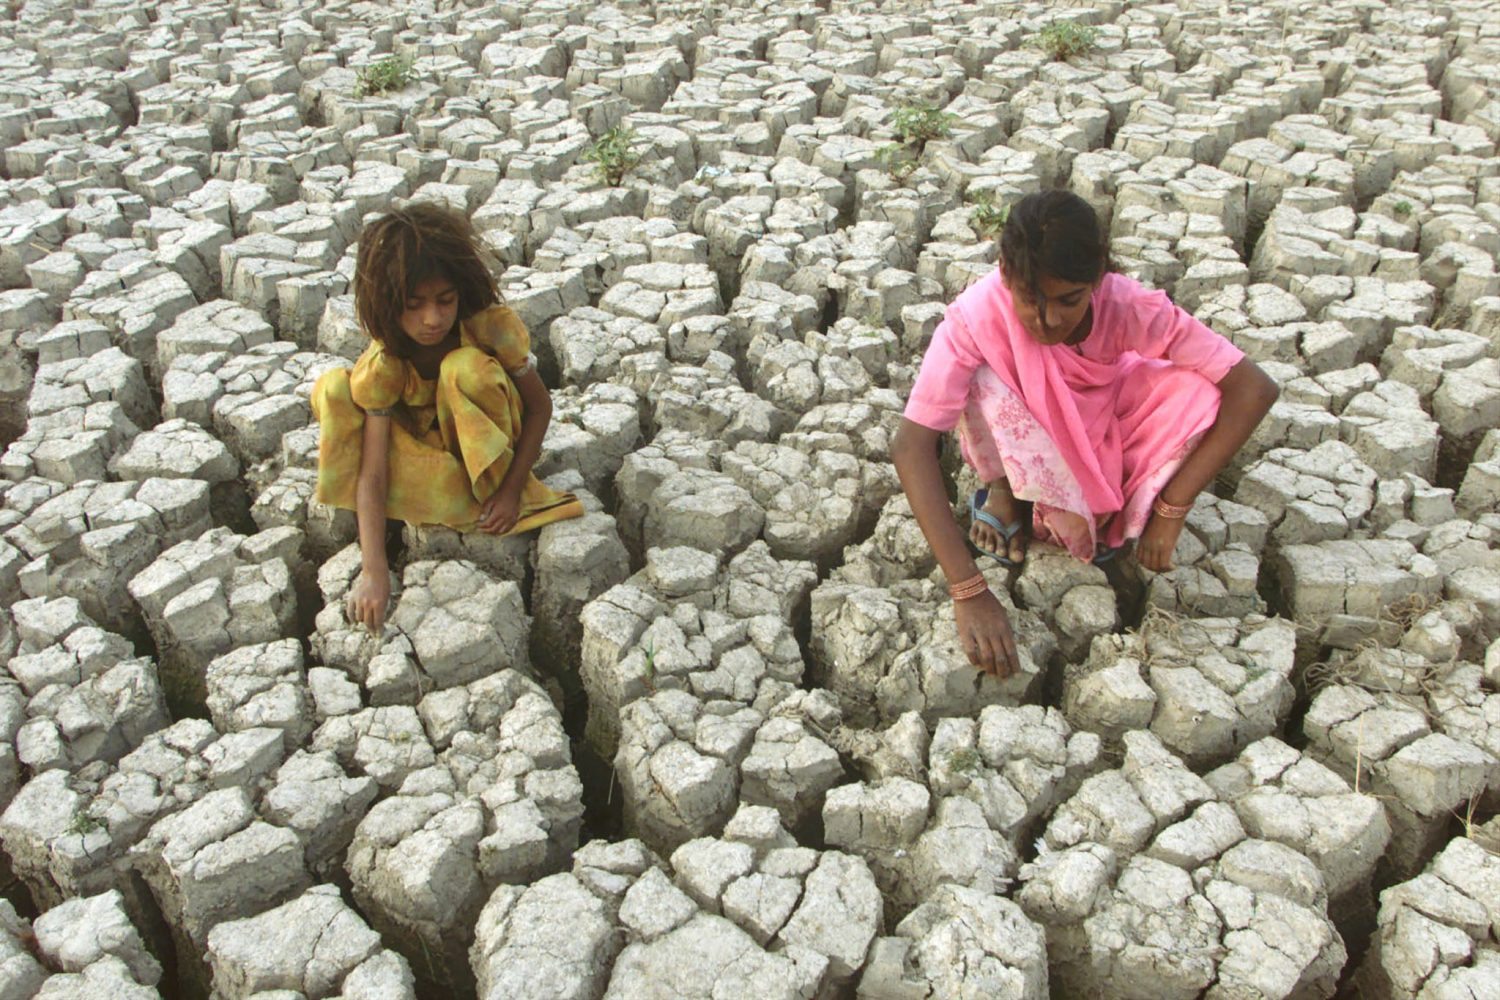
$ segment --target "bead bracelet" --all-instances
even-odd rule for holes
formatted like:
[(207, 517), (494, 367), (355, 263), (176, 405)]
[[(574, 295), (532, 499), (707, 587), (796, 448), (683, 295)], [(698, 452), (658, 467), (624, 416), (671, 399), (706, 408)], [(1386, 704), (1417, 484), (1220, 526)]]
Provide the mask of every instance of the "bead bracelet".
[(988, 591), (988, 582), (981, 573), (976, 573), (973, 577), (949, 586), (950, 596), (956, 601), (960, 601), (970, 599)]
[(1183, 519), (1193, 508), (1193, 504), (1179, 505), (1171, 504), (1159, 496), (1155, 500), (1152, 508), (1154, 513), (1163, 518), (1170, 519)]

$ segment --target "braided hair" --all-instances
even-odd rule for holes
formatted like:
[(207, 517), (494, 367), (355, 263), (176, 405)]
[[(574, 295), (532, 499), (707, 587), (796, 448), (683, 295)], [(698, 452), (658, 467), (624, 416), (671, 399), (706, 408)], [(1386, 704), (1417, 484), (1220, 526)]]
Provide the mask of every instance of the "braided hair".
[(1040, 288), (1041, 277), (1048, 276), (1070, 282), (1094, 284), (1114, 268), (1109, 251), (1109, 238), (1101, 227), (1095, 210), (1079, 196), (1067, 190), (1053, 189), (1027, 195), (1012, 206), (1000, 238), (1001, 267), (1012, 287), (1027, 289), (1039, 305), (1045, 300)]

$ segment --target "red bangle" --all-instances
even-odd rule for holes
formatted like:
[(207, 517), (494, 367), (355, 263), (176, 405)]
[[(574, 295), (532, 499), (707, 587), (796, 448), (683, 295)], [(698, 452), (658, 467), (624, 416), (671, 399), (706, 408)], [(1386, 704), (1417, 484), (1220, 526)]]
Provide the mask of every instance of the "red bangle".
[(1183, 519), (1193, 508), (1193, 504), (1176, 505), (1166, 501), (1159, 495), (1153, 503), (1152, 509), (1158, 516), (1168, 519)]
[(974, 598), (988, 591), (989, 585), (982, 573), (976, 573), (973, 577), (949, 586), (950, 595), (955, 602)]

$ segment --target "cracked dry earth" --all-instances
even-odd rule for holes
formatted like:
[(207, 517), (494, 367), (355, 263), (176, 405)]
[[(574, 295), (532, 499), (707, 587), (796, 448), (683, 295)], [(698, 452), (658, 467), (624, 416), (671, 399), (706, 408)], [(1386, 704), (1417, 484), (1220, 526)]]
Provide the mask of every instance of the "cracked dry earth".
[[(1500, 998), (1500, 16), (1487, 0), (1022, 4), (935, 2), (450, 3), (0, 0), (0, 953), (0, 999), (738, 998), (1271, 1000)], [(1004, 682), (975, 675), (956, 644), (951, 603), (888, 462), (893, 427), (945, 302), (996, 265), (985, 208), (1054, 185), (1076, 190), (1108, 221), (1118, 264), (1235, 341), (1282, 385), (1274, 411), (1189, 518), (1171, 573), (1114, 579), (1038, 544), (1019, 572), (990, 578), (1012, 607), (1023, 668)], [(504, 267), (503, 294), (528, 325), (556, 406), (538, 473), (583, 498), (588, 514), (515, 540), (408, 527), (384, 635), (350, 629), (340, 609), (358, 567), (352, 515), (315, 504), (311, 383), (363, 349), (348, 293), (362, 220), (404, 199), (436, 199), (467, 211)], [(628, 127), (640, 162), (609, 187), (586, 154), (614, 126)], [(915, 108), (942, 109), (939, 132), (894, 164), (888, 151)], [(369, 94), (370, 69), (393, 58), (411, 77), (397, 90)], [(1071, 22), (1086, 43), (1065, 62), (1042, 45)], [(976, 484), (947, 450), (956, 510)]]

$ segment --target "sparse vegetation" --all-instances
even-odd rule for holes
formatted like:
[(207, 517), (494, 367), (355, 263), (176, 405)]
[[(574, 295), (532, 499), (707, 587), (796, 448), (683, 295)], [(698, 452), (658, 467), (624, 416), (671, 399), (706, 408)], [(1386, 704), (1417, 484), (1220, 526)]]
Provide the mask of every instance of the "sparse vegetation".
[(877, 149), (876, 156), (883, 169), (899, 183), (904, 183), (916, 169), (927, 142), (951, 136), (952, 123), (958, 119), (956, 115), (926, 104), (907, 104), (895, 109), (890, 125), (896, 141)]
[(367, 66), (359, 71), (354, 95), (357, 99), (401, 90), (413, 81), (414, 59), (409, 56), (392, 55)]
[(971, 775), (979, 771), (983, 763), (982, 757), (976, 749), (969, 747), (962, 747), (947, 753), (947, 763), (950, 770), (956, 773)]
[(892, 143), (881, 147), (876, 152), (876, 157), (882, 168), (899, 183), (904, 183), (916, 169), (918, 162), (915, 156), (903, 145)]
[(970, 217), (970, 224), (981, 239), (998, 239), (1008, 218), (1010, 207), (1008, 203), (998, 201), (993, 193), (985, 192), (975, 196), (973, 210)]
[(1410, 215), (1413, 210), (1413, 206), (1411, 202), (1403, 199), (1394, 204), (1393, 210), (1398, 217), (1404, 218)]
[(609, 187), (618, 187), (627, 174), (640, 163), (641, 157), (632, 147), (636, 137), (634, 130), (620, 125), (607, 131), (583, 155), (584, 161), (594, 163), (600, 180)]
[(654, 660), (654, 640), (648, 640), (643, 650), (644, 655), (645, 681), (648, 690), (655, 692), (656, 667)]
[(108, 831), (105, 822), (87, 811), (75, 813), (66, 829), (66, 833), (78, 836), (80, 840), (80, 845), (90, 857), (93, 849), (88, 846), (88, 836), (92, 833), (98, 831)]
[(72, 818), (67, 829), (68, 833), (83, 836), (95, 831), (105, 829), (102, 821), (90, 813), (86, 812), (78, 812)]
[(1096, 30), (1091, 26), (1068, 21), (1055, 21), (1045, 26), (1038, 32), (1037, 43), (1053, 61), (1068, 61), (1077, 56), (1085, 54), (1092, 50), (1096, 39)]
[(927, 142), (936, 139), (946, 138), (951, 134), (953, 122), (957, 120), (957, 116), (928, 105), (914, 104), (901, 106), (893, 114), (892, 129), (898, 142), (903, 146), (913, 149), (919, 156)]

